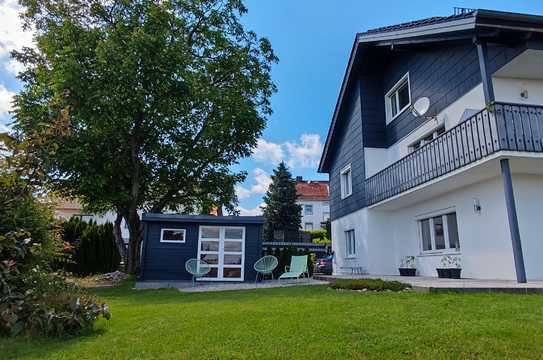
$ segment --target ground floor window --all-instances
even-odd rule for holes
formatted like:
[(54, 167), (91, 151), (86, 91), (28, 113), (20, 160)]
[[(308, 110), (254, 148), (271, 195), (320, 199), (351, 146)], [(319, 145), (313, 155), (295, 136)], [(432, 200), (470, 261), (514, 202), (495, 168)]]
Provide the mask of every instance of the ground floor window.
[(313, 223), (307, 222), (309, 223), (305, 223), (305, 230), (308, 231), (313, 230)]
[(345, 231), (345, 241), (346, 253), (346, 257), (352, 257), (356, 255), (356, 251), (355, 234), (354, 229), (350, 230)]
[(422, 253), (423, 252), (441, 251), (451, 249), (460, 250), (460, 245), (458, 231), (457, 217), (455, 212), (452, 212), (444, 214), (418, 220), (420, 231)]

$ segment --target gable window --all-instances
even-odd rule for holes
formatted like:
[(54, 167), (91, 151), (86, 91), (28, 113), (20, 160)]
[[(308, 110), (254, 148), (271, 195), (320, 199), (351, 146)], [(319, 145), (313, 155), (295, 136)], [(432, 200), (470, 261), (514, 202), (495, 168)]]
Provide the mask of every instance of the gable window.
[(454, 212), (444, 214), (424, 219), (418, 220), (420, 231), (422, 252), (429, 252), (451, 250), (460, 251), (460, 246), (458, 232), (458, 227), (456, 213)]
[(171, 243), (185, 243), (186, 230), (184, 229), (162, 229), (161, 232), (160, 242)]
[(352, 176), (351, 165), (349, 164), (344, 168), (342, 169), (340, 174), (341, 190), (341, 198), (343, 199), (351, 195), (352, 193)]
[(354, 229), (349, 230), (345, 231), (345, 250), (346, 257), (352, 257), (356, 256), (356, 251), (355, 234)]
[(406, 109), (410, 106), (411, 102), (410, 92), (409, 73), (407, 73), (399, 80), (385, 96), (386, 106), (387, 120), (387, 124), (393, 120)]
[(427, 144), (428, 143), (442, 135), (445, 131), (445, 126), (441, 126), (436, 129), (430, 133), (424, 136), (409, 146), (409, 152), (412, 152)]
[(308, 204), (304, 205), (304, 215), (313, 215), (313, 205), (309, 205)]

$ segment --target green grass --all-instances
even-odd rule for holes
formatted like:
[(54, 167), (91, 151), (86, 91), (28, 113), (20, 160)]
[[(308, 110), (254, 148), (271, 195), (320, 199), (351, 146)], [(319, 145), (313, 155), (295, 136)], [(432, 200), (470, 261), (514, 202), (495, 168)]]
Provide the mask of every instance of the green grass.
[(388, 358), (539, 358), (543, 352), (543, 295), (479, 294), (424, 294), (412, 292), (399, 292), (363, 293), (351, 291), (338, 291), (325, 286), (312, 286), (215, 293), (180, 293), (174, 290), (133, 291), (130, 283), (116, 289), (105, 289), (94, 291), (110, 304), (113, 316), (111, 321), (100, 320), (92, 334), (78, 338), (66, 340), (43, 339), (37, 340), (23, 338), (0, 339), (0, 358), (5, 359), (158, 359), (227, 359), (250, 358), (285, 359)]

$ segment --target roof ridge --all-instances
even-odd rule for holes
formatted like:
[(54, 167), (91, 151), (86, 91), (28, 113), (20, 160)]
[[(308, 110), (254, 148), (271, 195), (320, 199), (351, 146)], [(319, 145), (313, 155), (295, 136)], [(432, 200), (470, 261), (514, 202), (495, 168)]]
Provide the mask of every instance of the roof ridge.
[(359, 35), (367, 35), (386, 32), (402, 30), (423, 26), (427, 25), (431, 25), (443, 22), (475, 16), (474, 15), (477, 11), (475, 8), (474, 10), (467, 12), (445, 16), (436, 16), (410, 21), (397, 24), (384, 26), (367, 30), (358, 34)]

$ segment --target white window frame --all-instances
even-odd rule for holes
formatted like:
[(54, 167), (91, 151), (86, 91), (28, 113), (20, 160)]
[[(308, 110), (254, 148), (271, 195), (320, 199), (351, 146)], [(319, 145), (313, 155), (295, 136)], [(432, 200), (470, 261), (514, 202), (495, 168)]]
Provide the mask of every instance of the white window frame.
[[(356, 236), (355, 231), (354, 229), (344, 230), (345, 242), (345, 257), (346, 259), (350, 259), (355, 258), (357, 253), (356, 248)], [(353, 252), (349, 251), (351, 250), (349, 241), (352, 240), (352, 245)], [(350, 238), (349, 234), (352, 234), (352, 238)]]
[[(178, 229), (172, 228), (163, 228), (162, 230), (161, 228), (160, 242), (163, 243), (173, 243), (182, 244), (186, 243), (186, 229), (182, 229), (176, 228)], [(183, 241), (171, 240), (164, 240), (164, 232), (167, 231), (181, 231), (183, 234)]]
[[(303, 205), (304, 207), (304, 215), (313, 215), (314, 213), (314, 208), (313, 204), (305, 204)], [(309, 207), (311, 210), (309, 213), (307, 210)]]
[[(352, 169), (351, 164), (347, 164), (340, 172), (340, 177), (341, 199), (344, 199), (352, 195)], [(349, 179), (348, 184), (348, 188), (346, 188), (346, 186), (344, 182), (344, 177), (345, 177), (347, 173), (349, 173), (348, 178)]]
[[(411, 97), (410, 80), (409, 71), (403, 77), (393, 85), (391, 89), (387, 92), (385, 96), (386, 118), (386, 123), (387, 125), (403, 113), (407, 109), (411, 106), (411, 101), (412, 101)], [(396, 115), (392, 115), (392, 109), (391, 102), (393, 96), (405, 82), (407, 82), (409, 101), (407, 105), (400, 109), (399, 106), (399, 101), (398, 96), (393, 97), (396, 102), (396, 106), (397, 104), (398, 111)]]
[[(458, 240), (460, 246), (458, 250), (449, 246), (451, 246), (449, 236), (447, 214), (456, 213), (457, 225), (457, 233), (460, 235), (457, 211), (454, 207), (446, 209), (441, 210), (416, 217), (418, 233), (419, 233), (419, 246), (421, 255), (446, 254), (459, 254), (461, 251), (460, 236)], [(436, 249), (435, 237), (434, 218), (440, 216), (443, 220), (443, 226), (445, 249)], [(422, 231), (422, 220), (429, 220), (431, 244), (432, 250), (424, 250), (424, 245)]]
[[(197, 259), (201, 259), (201, 255), (207, 254), (218, 255), (218, 264), (210, 264), (210, 267), (217, 268), (217, 278), (199, 278), (198, 281), (208, 281), (239, 282), (244, 281), (245, 253), (245, 248), (246, 228), (243, 226), (231, 226), (209, 225), (201, 225), (199, 227)], [(219, 228), (219, 239), (202, 239), (202, 228)], [(219, 251), (201, 251), (201, 241), (219, 241)], [(241, 242), (241, 252), (229, 252), (224, 250), (224, 241)], [(241, 278), (225, 278), (223, 272), (225, 267), (228, 268), (241, 268)], [(224, 255), (241, 255), (241, 265), (228, 265), (224, 264)], [(227, 227), (229, 229), (242, 229), (242, 239), (226, 239), (225, 235)]]
[[(434, 140), (443, 135), (446, 131), (445, 125), (443, 124), (436, 127), (432, 130), (419, 137), (416, 141), (412, 142), (408, 147), (409, 153), (413, 152), (419, 149), (428, 143)], [(430, 137), (431, 135), (432, 139), (428, 140), (424, 140), (429, 137)], [(418, 148), (416, 145), (419, 144)], [(439, 132), (442, 131), (441, 133)]]

